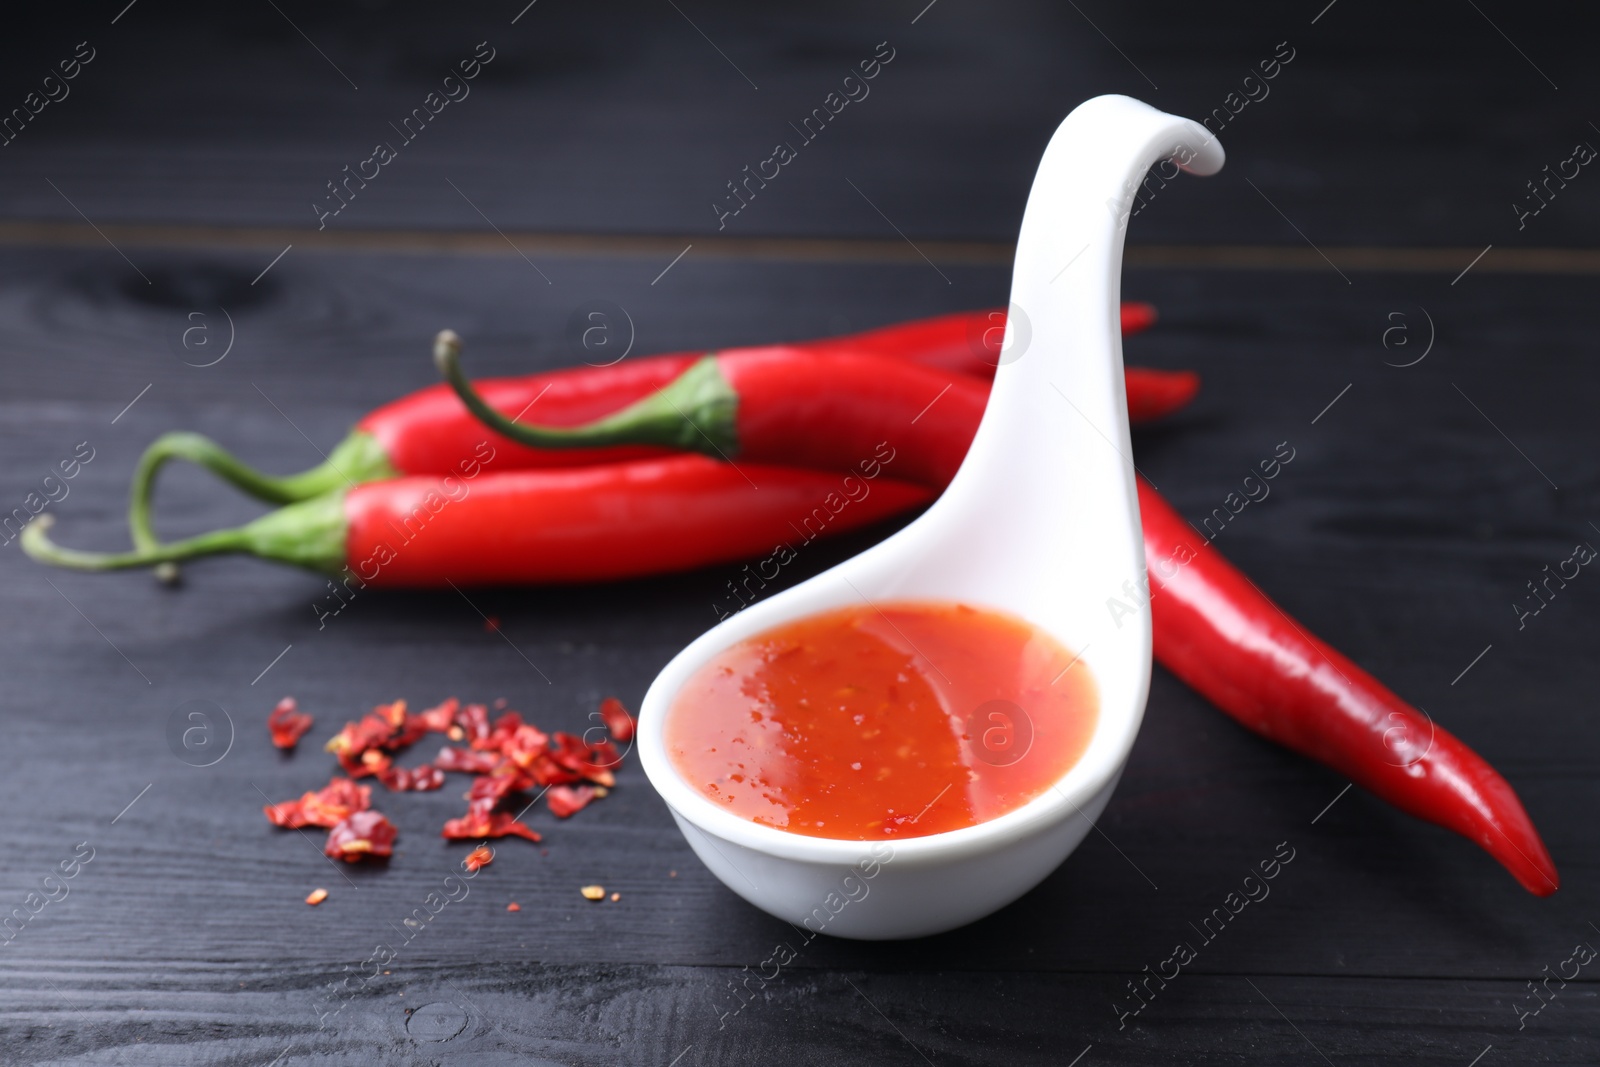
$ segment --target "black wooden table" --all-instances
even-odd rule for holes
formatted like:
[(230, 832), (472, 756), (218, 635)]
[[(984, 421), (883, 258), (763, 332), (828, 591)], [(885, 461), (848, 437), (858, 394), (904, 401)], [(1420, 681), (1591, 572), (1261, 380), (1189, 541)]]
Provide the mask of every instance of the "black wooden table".
[[(326, 781), (330, 761), (309, 742), (288, 759), (270, 748), (261, 720), (285, 692), (319, 717), (312, 742), (379, 701), (506, 698), (542, 725), (577, 729), (603, 694), (636, 702), (662, 663), (709, 624), (731, 568), (590, 588), (363, 595), (319, 626), (320, 579), (237, 559), (191, 566), (181, 591), (160, 590), (147, 575), (46, 572), (7, 543), (0, 707), (0, 915), (23, 909), (0, 953), (0, 1062), (99, 1065), (964, 1063), (1591, 1064), (1600, 1059), (1595, 966), (1562, 985), (1576, 946), (1597, 944), (1596, 578), (1583, 574), (1521, 628), (1512, 603), (1578, 543), (1600, 541), (1590, 317), (1600, 257), (1600, 179), (1586, 173), (1529, 194), (1583, 142), (1600, 145), (1591, 24), (1562, 5), (1312, 3), (1251, 6), (907, 3), (780, 10), (711, 3), (429, 5), (268, 3), (235, 11), (113, 0), (10, 26), (0, 50), (0, 109), (18, 107), (0, 151), (1, 512), (21, 505), (60, 460), (93, 455), (50, 508), (64, 543), (122, 546), (124, 489), (140, 449), (168, 427), (206, 431), (273, 471), (309, 467), (370, 406), (432, 380), (427, 341), (446, 324), (468, 336), (474, 373), (505, 373), (575, 363), (567, 323), (595, 300), (627, 310), (635, 353), (807, 337), (1005, 300), (1010, 244), (1038, 155), (1059, 117), (1088, 95), (1124, 91), (1181, 114), (1225, 116), (1226, 171), (1159, 190), (1132, 223), (1125, 294), (1160, 305), (1160, 326), (1126, 346), (1130, 363), (1202, 370), (1206, 389), (1191, 410), (1136, 437), (1140, 465), (1191, 518), (1207, 514), (1283, 441), (1296, 459), (1217, 541), (1289, 610), (1486, 755), (1518, 789), (1563, 871), (1561, 892), (1535, 900), (1470, 843), (1397, 813), (1333, 774), (1248, 735), (1157, 669), (1144, 731), (1098, 833), (1025, 899), (966, 930), (905, 944), (816, 941), (740, 1012), (729, 986), (794, 934), (725, 890), (697, 863), (635, 763), (610, 798), (564, 823), (536, 814), (543, 847), (510, 842), (462, 898), (416, 929), (404, 924), (466, 851), (435, 836), (459, 805), (454, 788), (385, 803), (402, 836), (388, 868), (333, 868), (312, 839), (271, 831), (259, 808)], [(1279, 879), (1135, 1016), (1126, 984), (1163, 959), (1281, 842), (1296, 856)], [(772, 153), (860, 61), (891, 53), (864, 97), (845, 107), (735, 216), (725, 186)], [(162, 483), (161, 529), (172, 534), (240, 522), (253, 508), (190, 470)], [(217, 760), (171, 744), (169, 723), (189, 701), (215, 710)], [(881, 528), (821, 547), (785, 574), (797, 581), (884, 535)], [(328, 195), (382, 140), (399, 147), (374, 178)], [(91, 852), (59, 898), (37, 907), (44, 877)], [(226, 356), (208, 367), (179, 338), (197, 324)], [(394, 951), (380, 976), (354, 981), (378, 945)], [(449, 70), (477, 55), (478, 77), (446, 85)], [(435, 91), (460, 97), (403, 126)], [(621, 898), (591, 905), (576, 890), (592, 882)]]

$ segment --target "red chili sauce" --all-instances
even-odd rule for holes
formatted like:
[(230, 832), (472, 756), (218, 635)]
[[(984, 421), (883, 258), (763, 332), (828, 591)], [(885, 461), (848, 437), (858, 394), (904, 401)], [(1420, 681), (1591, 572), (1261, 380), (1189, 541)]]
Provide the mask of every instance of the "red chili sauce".
[(1008, 614), (945, 602), (896, 602), (834, 610), (786, 624), (730, 646), (699, 669), (673, 698), (664, 733), (670, 757), (679, 775), (710, 799), (750, 821), (809, 836), (853, 840), (916, 837), (967, 827), (1012, 811), (1050, 789), (1083, 755), (1098, 716), (1097, 688), (1087, 667), (1047, 634)]

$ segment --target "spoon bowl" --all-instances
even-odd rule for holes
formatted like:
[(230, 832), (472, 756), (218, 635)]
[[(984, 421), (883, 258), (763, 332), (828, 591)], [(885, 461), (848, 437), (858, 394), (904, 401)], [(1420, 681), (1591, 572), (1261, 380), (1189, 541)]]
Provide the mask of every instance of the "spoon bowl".
[[(1029, 197), (1017, 245), (1008, 320), (991, 397), (966, 459), (942, 496), (918, 519), (882, 543), (795, 587), (750, 606), (692, 642), (660, 672), (641, 706), (637, 741), (644, 768), (697, 855), (730, 889), (761, 909), (809, 932), (864, 939), (906, 938), (940, 932), (979, 919), (1024, 894), (1054, 870), (1088, 833), (1116, 786), (1142, 720), (1152, 666), (1147, 584), (1130, 446), (1119, 327), (1120, 271), (1126, 225), (1147, 169), (1161, 161), (1203, 176), (1221, 169), (1223, 149), (1203, 127), (1123, 96), (1101, 96), (1081, 104), (1063, 121), (1045, 150)], [(801, 835), (746, 820), (712, 802), (678, 774), (668, 754), (664, 727), (673, 698), (696, 670), (728, 646), (793, 620), (838, 608), (893, 601), (961, 602), (1019, 616), (1076, 654), (1097, 681), (1098, 718), (1082, 757), (1042, 795), (997, 818), (947, 832), (877, 841), (838, 840)]]

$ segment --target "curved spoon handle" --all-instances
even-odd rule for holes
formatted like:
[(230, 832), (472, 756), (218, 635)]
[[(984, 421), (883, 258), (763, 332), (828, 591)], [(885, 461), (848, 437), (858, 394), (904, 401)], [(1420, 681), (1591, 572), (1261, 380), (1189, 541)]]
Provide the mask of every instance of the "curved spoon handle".
[[(1199, 124), (1157, 110), (1126, 96), (1106, 95), (1082, 103), (1061, 123), (1043, 155), (1026, 207), (1015, 256), (1010, 314), (999, 368), (982, 423), (964, 463), (937, 506), (964, 528), (967, 550), (1000, 552), (1034, 562), (1077, 552), (1076, 567), (1114, 568), (1117, 583), (1144, 573), (1124, 387), (1119, 315), (1121, 262), (1127, 225), (1138, 196), (1147, 199), (1183, 170), (1202, 175), (1216, 173), (1225, 158), (1219, 142)], [(1040, 573), (1041, 586), (1056, 576)]]

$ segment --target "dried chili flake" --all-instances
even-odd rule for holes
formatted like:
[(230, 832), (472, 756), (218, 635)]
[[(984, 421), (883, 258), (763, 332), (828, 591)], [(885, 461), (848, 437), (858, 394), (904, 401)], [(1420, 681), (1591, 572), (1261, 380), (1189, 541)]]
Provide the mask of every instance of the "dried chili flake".
[(380, 812), (369, 810), (356, 813), (331, 829), (324, 850), (328, 856), (350, 862), (357, 862), (369, 857), (390, 857), (397, 830)]
[(269, 714), (267, 724), (274, 745), (280, 749), (291, 750), (295, 748), (298, 742), (313, 726), (313, 716), (299, 712), (297, 702), (293, 696), (285, 696)]
[(493, 773), (475, 778), (465, 798), (474, 803), (487, 802), (492, 806), (500, 803), (510, 794), (525, 790), (532, 784), (531, 780), (515, 773)]
[(430, 720), (423, 716), (407, 714), (405, 701), (398, 700), (390, 704), (380, 705), (358, 722), (350, 722), (324, 746), (327, 751), (334, 753), (347, 773), (357, 777), (382, 773), (393, 763), (387, 754), (407, 748), (430, 730)]
[(479, 801), (471, 803), (467, 814), (460, 818), (446, 821), (442, 830), (442, 836), (450, 840), (492, 838), (514, 835), (523, 837), (534, 842), (542, 840), (540, 835), (508, 813), (494, 811), (490, 802)]
[(488, 708), (481, 704), (467, 704), (458, 711), (456, 721), (464, 732), (464, 738), (475, 749), (482, 748), (490, 733), (488, 714)]
[(581, 887), (580, 892), (585, 899), (592, 901), (600, 901), (604, 899), (605, 895), (604, 887), (599, 885), (590, 885)]
[(394, 731), (394, 725), (389, 719), (377, 714), (369, 714), (357, 723), (347, 725), (346, 729), (350, 731), (348, 744), (333, 751), (352, 751), (356, 753), (380, 747), (387, 741)]
[(347, 763), (346, 758), (341, 753), (340, 761), (354, 778), (368, 775), (381, 775), (392, 766), (392, 758), (382, 750), (370, 749), (362, 753), (359, 760)]
[(608, 791), (604, 788), (587, 785), (574, 786), (558, 785), (549, 788), (544, 795), (551, 812), (559, 818), (566, 818), (587, 806), (592, 800), (606, 796)]
[(549, 736), (531, 725), (520, 725), (502, 738), (497, 749), (516, 765), (526, 770), (532, 767), (537, 760), (549, 751)]
[(534, 776), (507, 761), (502, 763), (495, 771), (491, 773), (490, 777), (505, 777), (511, 779), (511, 784), (507, 788), (507, 792), (520, 792), (529, 790), (538, 784)]
[(371, 787), (361, 785), (349, 779), (334, 777), (321, 791), (306, 794), (302, 799), (303, 810), (310, 820), (310, 825), (330, 827), (357, 813), (370, 809)]
[(473, 747), (488, 751), (502, 751), (506, 743), (520, 730), (533, 728), (525, 727), (520, 714), (515, 711), (507, 711), (495, 719), (488, 735), (481, 743), (475, 743)]
[(615, 741), (626, 743), (634, 737), (635, 721), (620, 701), (615, 698), (606, 698), (600, 705), (599, 714), (609, 734)]
[(280, 827), (294, 829), (309, 826), (331, 828), (356, 813), (367, 810), (370, 805), (371, 786), (361, 786), (347, 778), (334, 777), (323, 790), (304, 793), (300, 799), (265, 806), (263, 810), (269, 821)]
[(459, 699), (450, 697), (434, 707), (421, 712), (415, 717), (422, 721), (429, 732), (448, 733), (453, 725), (460, 706)]
[(305, 897), (305, 904), (312, 906), (318, 905), (328, 898), (329, 894), (327, 889), (318, 887)]
[[(269, 805), (263, 811), (275, 825), (295, 828), (314, 825), (330, 829), (325, 853), (349, 862), (391, 855), (397, 830), (383, 815), (369, 809), (371, 788), (353, 780), (372, 775), (391, 791), (412, 791), (440, 789), (446, 770), (476, 775), (466, 796), (469, 802), (466, 815), (445, 822), (441, 835), (452, 840), (498, 838), (514, 834), (538, 843), (540, 835), (502, 807), (516, 793), (546, 787), (552, 812), (564, 819), (606, 794), (622, 757), (615, 742), (632, 739), (636, 723), (619, 702), (611, 699), (601, 706), (608, 737), (593, 743), (569, 733), (545, 734), (497, 698), (492, 722), (486, 704), (463, 704), (453, 697), (420, 712), (411, 714), (404, 699), (377, 706), (359, 721), (349, 722), (326, 746), (350, 777), (334, 777), (323, 790), (305, 793), (299, 800)], [(443, 733), (468, 747), (443, 747), (431, 764), (407, 768), (395, 767), (393, 755), (430, 733)], [(311, 723), (287, 697), (268, 720), (277, 741), (280, 727), (294, 726), (297, 740)], [(482, 845), (470, 854), (463, 866), (473, 873), (493, 860), (493, 851)], [(602, 887), (584, 887), (602, 895)]]
[(389, 723), (391, 730), (400, 729), (405, 723), (407, 711), (407, 701), (400, 699), (389, 704), (375, 706), (372, 713)]
[(384, 746), (388, 751), (398, 751), (408, 747), (419, 740), (429, 732), (426, 724), (421, 717), (412, 715), (406, 717), (402, 725), (390, 738), (385, 741)]
[(511, 902), (507, 904), (506, 909), (509, 912), (519, 912), (521, 908), (520, 904), (516, 902)]
[(581, 738), (571, 734), (558, 732), (553, 735), (553, 743), (549, 754), (555, 763), (578, 777), (608, 787), (614, 784), (614, 777), (607, 765), (599, 761), (609, 758), (616, 750), (608, 741), (602, 741), (596, 746), (589, 745)]
[(556, 731), (553, 736), (550, 750), (552, 757), (558, 764), (575, 772), (580, 772), (587, 761), (589, 746), (578, 736), (566, 732)]
[(386, 788), (394, 792), (411, 791), (432, 791), (442, 787), (445, 780), (444, 772), (433, 765), (424, 765), (413, 768), (399, 768), (393, 767), (379, 773), (378, 778)]
[(621, 764), (623, 756), (610, 739), (603, 739), (590, 746), (589, 759), (591, 765), (609, 770)]
[(265, 805), (262, 810), (269, 822), (278, 827), (289, 829), (296, 829), (310, 824), (305, 819), (303, 813), (303, 799)]
[(527, 776), (540, 786), (549, 786), (582, 782), (584, 776), (566, 769), (558, 764), (548, 755), (542, 755), (526, 770)]
[(478, 774), (485, 774), (494, 770), (500, 764), (500, 759), (496, 754), (477, 752), (467, 749), (443, 746), (432, 764), (441, 770)]
[(345, 771), (357, 777), (377, 772), (372, 763), (363, 763), (363, 758), (367, 753), (378, 750), (393, 736), (395, 729), (389, 720), (377, 714), (369, 714), (358, 722), (347, 722), (344, 728), (325, 744), (325, 750), (335, 754)]

